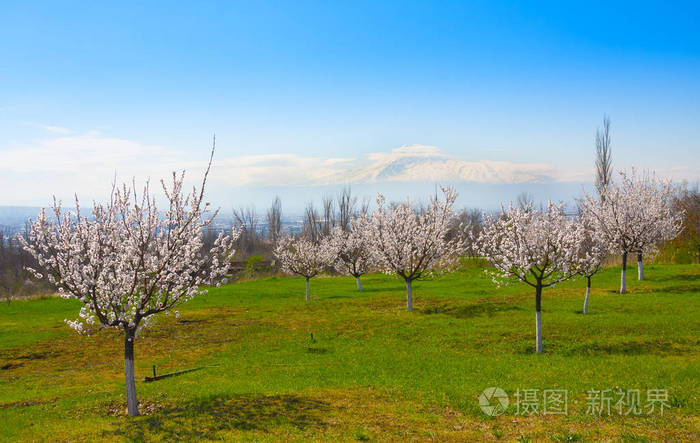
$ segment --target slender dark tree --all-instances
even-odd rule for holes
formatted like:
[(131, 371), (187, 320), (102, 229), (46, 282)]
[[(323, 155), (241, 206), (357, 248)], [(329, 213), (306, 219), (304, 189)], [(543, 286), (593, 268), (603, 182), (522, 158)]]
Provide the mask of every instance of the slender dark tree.
[(305, 208), (304, 219), (302, 229), (302, 236), (303, 236), (315, 244), (320, 239), (322, 232), (322, 225), (318, 211), (314, 208), (313, 202), (309, 202)]
[(336, 199), (336, 203), (338, 208), (337, 221), (336, 225), (340, 227), (344, 231), (349, 231), (351, 221), (355, 214), (357, 201), (357, 197), (352, 197), (351, 188), (348, 186), (343, 189)]
[(332, 229), (335, 225), (336, 221), (335, 200), (332, 196), (324, 196), (322, 200), (323, 215), (323, 219), (321, 221), (321, 232), (324, 237), (329, 236)]
[(280, 234), (281, 230), (281, 216), (282, 212), (281, 207), (281, 201), (279, 197), (280, 196), (276, 196), (270, 208), (268, 209), (266, 217), (267, 217), (269, 239), (272, 245), (276, 245), (279, 239)]
[(237, 248), (247, 254), (252, 254), (256, 249), (259, 243), (258, 226), (258, 217), (254, 206), (247, 207), (241, 207), (233, 210), (234, 227), (241, 233), (237, 241)]
[(603, 119), (603, 127), (596, 130), (596, 161), (595, 159), (596, 173), (595, 184), (598, 194), (603, 201), (605, 197), (605, 192), (611, 180), (612, 174), (611, 152), (610, 119), (606, 114)]

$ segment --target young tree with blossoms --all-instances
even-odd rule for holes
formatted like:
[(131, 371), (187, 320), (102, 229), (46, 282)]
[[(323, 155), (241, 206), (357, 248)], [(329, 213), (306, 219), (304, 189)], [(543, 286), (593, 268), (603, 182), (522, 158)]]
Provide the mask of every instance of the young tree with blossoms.
[(397, 204), (392, 207), (386, 207), (384, 195), (377, 196), (377, 209), (371, 216), (371, 241), (374, 246), (377, 261), (385, 273), (393, 273), (403, 278), (406, 284), (407, 310), (413, 311), (412, 282), (432, 274), (437, 271), (446, 270), (454, 266), (464, 248), (464, 238), (448, 235), (452, 227), (453, 206), (458, 194), (453, 188), (443, 187), (444, 200), (440, 200), (436, 197), (431, 198), (429, 206), (421, 211), (416, 211), (409, 202)]
[(583, 308), (583, 314), (587, 314), (591, 287), (591, 278), (602, 269), (604, 261), (607, 257), (609, 248), (600, 232), (595, 229), (593, 224), (590, 219), (590, 215), (584, 212), (579, 215), (578, 223), (583, 231), (583, 237), (578, 256), (576, 265), (578, 274), (586, 278), (587, 282), (586, 291)]
[(536, 352), (542, 353), (541, 297), (543, 289), (570, 278), (576, 274), (578, 257), (583, 237), (583, 232), (579, 225), (565, 216), (562, 206), (550, 202), (544, 211), (534, 210), (531, 203), (524, 208), (510, 206), (497, 215), (485, 216), (486, 222), (478, 241), (478, 251), (494, 265), (497, 271), (491, 273), (496, 283), (506, 283), (510, 280), (518, 280), (535, 288), (536, 332)]
[(204, 201), (204, 189), (211, 162), (211, 158), (201, 186), (190, 193), (183, 192), (184, 171), (179, 177), (174, 172), (172, 184), (161, 183), (166, 199), (166, 208), (160, 209), (147, 183), (141, 192), (126, 185), (114, 187), (108, 204), (94, 203), (91, 217), (83, 216), (76, 196), (76, 213), (64, 212), (54, 198), (51, 218), (43, 209), (37, 219), (30, 222), (29, 238), (24, 243), (25, 249), (34, 256), (43, 270), (32, 270), (37, 276), (46, 278), (57, 286), (63, 298), (74, 298), (83, 303), (77, 321), (65, 321), (79, 333), (92, 334), (102, 328), (116, 328), (124, 331), (125, 378), (128, 415), (138, 415), (134, 370), (134, 342), (142, 330), (151, 324), (155, 314), (169, 311), (179, 304), (205, 292), (200, 286), (215, 282), (226, 273), (233, 253), (232, 246), (234, 236), (220, 233), (207, 253), (203, 248), (203, 229), (211, 224), (216, 213), (210, 214)]
[(274, 255), (279, 261), (282, 270), (288, 273), (300, 275), (306, 279), (306, 301), (310, 301), (309, 290), (309, 280), (317, 275), (321, 272), (328, 266), (332, 265), (336, 257), (336, 252), (328, 238), (322, 238), (315, 242), (303, 236), (298, 237), (285, 237), (281, 239), (274, 251)]
[(635, 180), (635, 174), (633, 170), (631, 178), (624, 177), (622, 183), (629, 187), (625, 182), (630, 181), (636, 192), (639, 196), (640, 204), (637, 215), (637, 221), (634, 225), (635, 235), (638, 239), (637, 246), (638, 280), (644, 280), (643, 253), (656, 253), (660, 245), (677, 237), (683, 228), (684, 213), (676, 211), (674, 204), (675, 190), (670, 180), (659, 180), (652, 174), (644, 173)]
[(356, 279), (358, 291), (362, 291), (361, 276), (367, 273), (374, 264), (374, 250), (370, 236), (371, 230), (371, 225), (370, 221), (366, 215), (363, 214), (352, 219), (348, 224), (348, 229), (344, 230), (340, 227), (333, 228), (331, 239), (331, 247), (336, 251), (337, 257), (335, 261), (334, 268), (341, 273), (345, 275), (353, 275)]
[(643, 280), (643, 269), (642, 252), (654, 252), (660, 243), (676, 238), (682, 227), (683, 214), (673, 210), (673, 188), (670, 181), (657, 179), (654, 174), (644, 173), (640, 175), (633, 169), (629, 174), (623, 171), (619, 172), (619, 182), (613, 182), (608, 185), (603, 196), (599, 200), (586, 194), (580, 203), (584, 211), (589, 214), (593, 229), (598, 231), (610, 248), (610, 252), (622, 254), (622, 264), (620, 294), (626, 293), (626, 268), (628, 254), (637, 252), (638, 258), (638, 279)]

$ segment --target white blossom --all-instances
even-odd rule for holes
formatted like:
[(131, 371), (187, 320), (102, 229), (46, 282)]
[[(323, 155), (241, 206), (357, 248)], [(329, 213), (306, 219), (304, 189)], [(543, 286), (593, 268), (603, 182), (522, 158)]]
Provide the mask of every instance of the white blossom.
[(213, 219), (204, 220), (200, 202), (201, 194), (194, 191), (188, 195), (182, 193), (183, 174), (179, 177), (173, 175), (173, 183), (169, 189), (161, 182), (169, 202), (167, 209), (160, 210), (151, 196), (147, 185), (140, 194), (126, 185), (114, 188), (109, 204), (94, 203), (91, 218), (83, 215), (76, 195), (76, 213), (64, 212), (55, 199), (52, 208), (54, 221), (42, 210), (36, 220), (31, 221), (28, 241), (22, 240), (26, 249), (46, 272), (47, 279), (58, 287), (62, 296), (76, 299), (84, 303), (78, 319), (68, 324), (82, 332), (94, 332), (84, 327), (86, 322), (97, 320), (102, 327), (133, 329), (146, 317), (164, 311), (203, 292), (199, 286), (214, 282), (226, 273), (233, 252), (231, 235), (220, 233), (209, 254), (202, 254), (202, 231)]

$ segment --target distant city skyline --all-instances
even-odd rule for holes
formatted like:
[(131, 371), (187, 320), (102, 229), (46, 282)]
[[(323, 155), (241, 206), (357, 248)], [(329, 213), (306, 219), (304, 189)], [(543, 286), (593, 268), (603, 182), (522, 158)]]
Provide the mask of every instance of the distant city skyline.
[(692, 2), (667, 5), (644, 2), (569, 3), (547, 2), (281, 2), (176, 2), (123, 5), (114, 4), (33, 2), (6, 4), (0, 17), (0, 84), (0, 205), (47, 206), (53, 194), (69, 204), (76, 192), (84, 205), (107, 197), (113, 179), (157, 182), (174, 170), (186, 169), (191, 184), (198, 182), (215, 132), (218, 146), (207, 195), (221, 208), (253, 204), (262, 212), (278, 193), (289, 211), (298, 211), (304, 204), (349, 184), (365, 197), (384, 191), (394, 198), (426, 198), (437, 183), (452, 183), (461, 190), (460, 206), (490, 208), (515, 198), (522, 189), (540, 199), (571, 200), (593, 180), (594, 137), (605, 113), (612, 119), (612, 160), (615, 169), (649, 169), (664, 177), (695, 182), (700, 178), (700, 8)]

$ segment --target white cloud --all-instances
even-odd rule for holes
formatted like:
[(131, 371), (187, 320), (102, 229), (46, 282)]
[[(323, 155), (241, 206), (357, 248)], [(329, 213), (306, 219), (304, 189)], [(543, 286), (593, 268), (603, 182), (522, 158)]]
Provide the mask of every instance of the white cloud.
[(74, 132), (69, 129), (63, 127), (47, 125), (42, 125), (44, 126), (41, 126), (45, 131), (53, 133), (62, 134), (70, 134)]
[(130, 175), (151, 170), (161, 164), (166, 164), (178, 161), (178, 152), (162, 147), (144, 145), (130, 140), (106, 137), (95, 131), (81, 135), (65, 136), (43, 140), (29, 145), (19, 146), (5, 150), (0, 150), (0, 168), (28, 174), (41, 173), (73, 174), (87, 176), (95, 175), (105, 171), (111, 171), (111, 175), (123, 168)]
[[(0, 186), (13, 191), (0, 196), (0, 204), (39, 204), (47, 202), (51, 194), (69, 200), (76, 191), (82, 199), (101, 199), (107, 194), (115, 173), (118, 181), (130, 181), (133, 176), (140, 182), (148, 178), (155, 180), (169, 176), (172, 171), (186, 170), (191, 183), (200, 178), (207, 158), (189, 159), (187, 153), (160, 146), (142, 144), (135, 141), (105, 136), (97, 131), (78, 135), (64, 135), (6, 149), (0, 151)], [(210, 178), (210, 190), (218, 194), (232, 187), (259, 186), (304, 186), (364, 183), (416, 181), (530, 182), (551, 181), (553, 168), (546, 164), (526, 164), (487, 161), (469, 162), (448, 156), (433, 146), (411, 145), (397, 148), (389, 152), (368, 154), (365, 158), (338, 158), (314, 157), (292, 154), (249, 155), (216, 159)]]
[(212, 181), (228, 186), (267, 185), (273, 186), (286, 185), (309, 185), (329, 183), (342, 174), (345, 169), (344, 164), (353, 161), (353, 159), (335, 158), (307, 157), (294, 154), (268, 154), (266, 155), (251, 155), (220, 159), (216, 159), (214, 168), (212, 172)]
[[(226, 157), (217, 156), (210, 178), (209, 191), (216, 195), (226, 195), (231, 188), (246, 187), (313, 186), (331, 186), (341, 184), (360, 184), (422, 182), (503, 183), (507, 184), (530, 183), (589, 182), (593, 176), (591, 170), (566, 171), (546, 163), (520, 163), (504, 161), (469, 161), (445, 154), (435, 146), (407, 145), (385, 152), (372, 153), (359, 158), (308, 156), (297, 154), (267, 154)], [(172, 171), (186, 170), (189, 184), (194, 184), (200, 179), (207, 160), (206, 152), (190, 153), (156, 145), (149, 145), (135, 141), (105, 136), (97, 131), (83, 134), (64, 134), (0, 150), (0, 204), (46, 204), (53, 193), (66, 201), (77, 191), (82, 200), (101, 199), (108, 195), (111, 183), (116, 173), (118, 181), (130, 181), (134, 176), (139, 183), (150, 177), (154, 182), (170, 175)], [(679, 179), (699, 176), (695, 166), (682, 166), (670, 171), (656, 171), (661, 175)]]
[(31, 205), (47, 203), (52, 194), (64, 200), (70, 200), (75, 192), (82, 200), (101, 199), (107, 195), (116, 173), (118, 181), (130, 181), (132, 177), (142, 180), (148, 178), (158, 179), (167, 176), (170, 171), (180, 169), (186, 165), (182, 153), (159, 146), (151, 146), (128, 140), (103, 136), (95, 131), (81, 135), (63, 136), (41, 140), (30, 144), (18, 145), (8, 149), (0, 149), (0, 187), (5, 191), (0, 196), (0, 204)]

